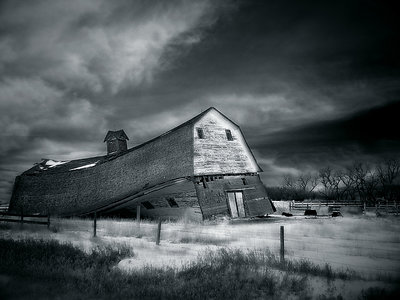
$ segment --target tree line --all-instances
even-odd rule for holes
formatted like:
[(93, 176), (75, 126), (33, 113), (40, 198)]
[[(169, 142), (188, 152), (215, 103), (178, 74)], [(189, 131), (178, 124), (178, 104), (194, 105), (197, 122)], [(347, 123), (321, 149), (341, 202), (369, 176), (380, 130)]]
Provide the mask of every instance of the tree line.
[(345, 168), (333, 168), (329, 166), (324, 167), (314, 173), (303, 173), (296, 176), (288, 174), (284, 175), (281, 186), (271, 187), (267, 187), (269, 197), (273, 200), (297, 200), (312, 199), (337, 200), (358, 200), (369, 203), (374, 203), (383, 198), (387, 200), (400, 200), (400, 161), (397, 159), (388, 159), (375, 164), (357, 162)]

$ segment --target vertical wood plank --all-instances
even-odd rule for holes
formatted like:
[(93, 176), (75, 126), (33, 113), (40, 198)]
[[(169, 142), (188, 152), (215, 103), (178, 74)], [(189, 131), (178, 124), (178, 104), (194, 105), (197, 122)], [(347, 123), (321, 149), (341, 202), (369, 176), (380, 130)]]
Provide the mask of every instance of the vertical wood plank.
[(93, 226), (93, 236), (96, 237), (97, 223), (97, 214), (95, 211), (94, 216), (94, 218), (93, 223), (94, 221)]
[(280, 262), (283, 263), (284, 263), (284, 226), (280, 226)]
[(137, 215), (136, 217), (137, 227), (140, 228), (140, 208), (141, 208), (140, 204), (138, 205), (137, 206)]
[(159, 219), (158, 224), (156, 238), (156, 245), (160, 245), (160, 241), (161, 229), (161, 219)]
[(23, 215), (23, 208), (21, 208), (21, 216), (20, 220), (21, 224), (20, 222), (21, 228), (23, 225), (24, 218)]

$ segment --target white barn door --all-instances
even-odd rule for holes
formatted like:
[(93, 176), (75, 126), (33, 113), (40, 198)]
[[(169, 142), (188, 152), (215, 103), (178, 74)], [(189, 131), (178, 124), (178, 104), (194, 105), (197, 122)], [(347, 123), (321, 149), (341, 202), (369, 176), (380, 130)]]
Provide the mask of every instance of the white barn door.
[(228, 196), (229, 207), (230, 209), (232, 218), (245, 217), (245, 212), (243, 200), (243, 194), (240, 190), (240, 192), (227, 192)]

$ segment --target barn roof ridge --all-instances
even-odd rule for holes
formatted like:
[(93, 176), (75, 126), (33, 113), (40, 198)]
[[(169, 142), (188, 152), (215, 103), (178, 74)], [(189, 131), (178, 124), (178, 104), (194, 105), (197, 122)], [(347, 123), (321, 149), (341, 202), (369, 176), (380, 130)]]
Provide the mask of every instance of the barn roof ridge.
[[(34, 173), (38, 171), (43, 174), (57, 172), (68, 172), (72, 168), (76, 168), (82, 163), (90, 163), (96, 160), (100, 160), (96, 163), (98, 165), (125, 155), (153, 142), (182, 128), (186, 126), (190, 125), (194, 123), (200, 119), (208, 113), (213, 110), (217, 112), (229, 121), (240, 129), (240, 127), (217, 109), (214, 107), (210, 107), (199, 114), (179, 125), (166, 132), (147, 141), (143, 143), (131, 148), (126, 151), (120, 153), (98, 156), (82, 158), (70, 160), (66, 163), (62, 165), (58, 166), (54, 168), (43, 170), (38, 169), (39, 164), (38, 164), (22, 173), (28, 175)], [(119, 132), (123, 129), (114, 132)], [(55, 159), (51, 160), (59, 161)], [(106, 136), (107, 139), (108, 132)]]

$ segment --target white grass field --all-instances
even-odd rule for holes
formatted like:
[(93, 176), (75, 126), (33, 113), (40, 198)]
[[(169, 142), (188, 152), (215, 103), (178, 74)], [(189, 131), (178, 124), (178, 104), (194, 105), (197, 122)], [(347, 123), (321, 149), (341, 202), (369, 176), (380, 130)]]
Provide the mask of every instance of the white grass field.
[[(23, 229), (19, 224), (1, 224), (0, 238), (21, 239), (29, 238), (38, 239), (53, 239), (63, 242), (68, 242), (88, 252), (95, 246), (104, 244), (117, 246), (122, 244), (127, 245), (133, 249), (135, 256), (121, 261), (117, 267), (126, 271), (147, 266), (164, 268), (169, 267), (177, 267), (195, 260), (202, 253), (224, 247), (245, 250), (263, 250), (268, 249), (279, 255), (280, 246), (280, 226), (284, 226), (285, 234), (285, 258), (291, 260), (306, 259), (322, 266), (328, 263), (335, 270), (354, 270), (376, 285), (384, 284), (380, 280), (385, 277), (394, 282), (400, 278), (400, 218), (394, 216), (382, 218), (361, 216), (357, 217), (348, 217), (307, 219), (303, 217), (288, 218), (279, 216), (273, 216), (263, 219), (196, 223), (178, 222), (162, 222), (161, 241), (159, 246), (155, 245), (157, 223), (153, 221), (142, 221), (139, 228), (135, 220), (97, 219), (97, 237), (93, 238), (93, 221), (88, 219), (52, 219), (49, 232), (45, 226), (23, 225)], [(357, 284), (347, 285), (348, 298), (352, 296), (351, 290), (357, 289)], [(312, 282), (316, 289), (321, 288), (322, 282), (317, 279)], [(344, 283), (337, 279), (335, 287), (339, 290)], [(366, 281), (357, 283), (361, 286), (366, 285)]]

